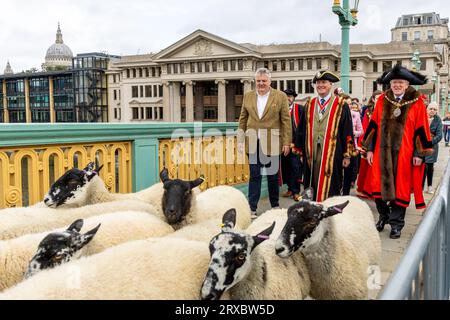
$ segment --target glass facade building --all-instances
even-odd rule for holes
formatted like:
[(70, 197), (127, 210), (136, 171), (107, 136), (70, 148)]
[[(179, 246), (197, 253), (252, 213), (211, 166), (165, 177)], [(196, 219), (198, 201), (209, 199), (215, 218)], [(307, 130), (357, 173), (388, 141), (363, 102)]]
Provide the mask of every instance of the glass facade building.
[(101, 53), (90, 53), (86, 54), (80, 54), (72, 59), (72, 68), (67, 70), (42, 72), (20, 73), (5, 75), (0, 75), (0, 122), (20, 123), (31, 122), (41, 123), (52, 122), (108, 122), (108, 93), (106, 72), (110, 57), (120, 58)]

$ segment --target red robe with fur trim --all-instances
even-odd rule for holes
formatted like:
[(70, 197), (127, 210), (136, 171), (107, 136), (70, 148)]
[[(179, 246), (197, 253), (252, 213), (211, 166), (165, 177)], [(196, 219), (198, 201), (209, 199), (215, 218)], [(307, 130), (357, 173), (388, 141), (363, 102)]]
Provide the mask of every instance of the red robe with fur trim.
[(374, 159), (369, 180), (365, 185), (364, 193), (374, 198), (380, 198), (385, 201), (394, 201), (398, 206), (409, 207), (410, 197), (414, 191), (416, 207), (420, 209), (425, 207), (422, 191), (422, 182), (424, 165), (417, 167), (413, 166), (413, 156), (423, 157), (433, 152), (426, 108), (421, 94), (412, 87), (409, 87), (400, 103), (401, 115), (396, 117), (392, 114), (396, 108), (394, 95), (392, 90), (388, 90), (379, 98), (372, 117), (362, 143), (364, 149), (374, 152)]

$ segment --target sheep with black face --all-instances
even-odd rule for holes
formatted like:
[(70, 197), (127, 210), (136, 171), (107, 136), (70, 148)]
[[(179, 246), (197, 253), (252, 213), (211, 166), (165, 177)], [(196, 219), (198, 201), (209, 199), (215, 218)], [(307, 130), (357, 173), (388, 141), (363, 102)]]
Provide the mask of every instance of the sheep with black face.
[(311, 277), (311, 297), (318, 299), (368, 299), (368, 279), (370, 266), (379, 264), (381, 253), (381, 242), (378, 233), (375, 228), (373, 214), (367, 204), (355, 197), (336, 197), (328, 199), (322, 203), (312, 202), (312, 190), (308, 189), (302, 194), (303, 200), (288, 209), (288, 217), (283, 229), (276, 242), (275, 251), (282, 258), (288, 258), (296, 252), (302, 252), (305, 256)]
[[(51, 268), (57, 265), (82, 256), (89, 256), (103, 251), (109, 248), (129, 241), (146, 239), (152, 237), (164, 236), (174, 231), (172, 227), (155, 216), (145, 212), (129, 211), (123, 211), (114, 213), (99, 215), (84, 220), (79, 219), (72, 223), (68, 229), (57, 229), (43, 233), (29, 234), (16, 238), (0, 242), (0, 290), (10, 287), (23, 279), (23, 274), (28, 270), (28, 275), (34, 274), (45, 269)], [(90, 242), (90, 238), (95, 233), (95, 237)], [(97, 228), (101, 223), (101, 229)]]
[(223, 217), (223, 231), (212, 239), (209, 246), (211, 257), (209, 268), (206, 274), (201, 290), (202, 299), (211, 300), (219, 299), (224, 292), (228, 292), (232, 299), (303, 299), (308, 296), (310, 289), (310, 280), (307, 267), (301, 253), (294, 254), (290, 259), (284, 261), (274, 254), (275, 239), (269, 239), (271, 235), (276, 239), (281, 230), (281, 226), (286, 222), (286, 209), (272, 209), (262, 215), (253, 222), (245, 232), (234, 230), (236, 215), (235, 210), (229, 210)]

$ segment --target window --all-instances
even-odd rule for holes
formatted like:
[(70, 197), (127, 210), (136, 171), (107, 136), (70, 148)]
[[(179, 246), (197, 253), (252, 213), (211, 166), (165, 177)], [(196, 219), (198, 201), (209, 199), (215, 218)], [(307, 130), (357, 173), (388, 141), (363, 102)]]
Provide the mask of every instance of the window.
[(334, 62), (334, 71), (337, 71), (335, 72), (339, 71), (339, 62), (340, 61), (336, 60)]
[(353, 88), (352, 84), (353, 84), (352, 80), (349, 80), (349, 94), (352, 94), (352, 86)]
[(285, 84), (284, 80), (280, 80), (280, 84), (279, 88), (281, 88), (278, 90), (282, 91), (286, 90), (285, 89), (284, 83)]
[(149, 107), (147, 107), (146, 110), (146, 119), (153, 119), (153, 108)]
[(289, 67), (290, 71), (293, 71), (295, 67), (294, 66), (294, 60), (290, 60), (289, 63)]
[(183, 75), (184, 71), (184, 63), (181, 63), (180, 66), (180, 73), (182, 73)]
[(190, 65), (190, 69), (191, 73), (195, 73), (195, 63), (191, 62)]
[(287, 89), (290, 89), (295, 90), (295, 80), (288, 80), (287, 79), (286, 84)]
[(243, 61), (244, 60), (240, 59), (238, 61), (238, 70), (241, 71), (243, 70)]
[(316, 59), (316, 67), (318, 70), (322, 69), (322, 60), (320, 59)]
[(144, 87), (142, 86), (140, 86), (140, 97), (144, 97)]
[(427, 17), (427, 24), (432, 24), (433, 22), (432, 23), (433, 17)]
[(308, 94), (312, 94), (314, 93), (314, 89), (312, 80), (305, 80), (305, 93)]
[(172, 64), (167, 64), (167, 74), (171, 74), (172, 72)]
[(162, 85), (159, 85), (159, 97), (162, 97), (163, 95), (163, 90)]
[(425, 59), (421, 59), (421, 64), (420, 71), (425, 71), (427, 70), (426, 65), (426, 61)]
[(138, 96), (138, 86), (132, 86), (132, 98), (137, 98)]
[(231, 71), (236, 71), (236, 60), (231, 60)]
[(145, 68), (145, 77), (149, 77), (149, 69), (147, 68)]
[(402, 41), (407, 41), (408, 39), (408, 33), (406, 32), (402, 32)]
[(143, 75), (143, 71), (141, 67), (139, 70), (139, 77), (141, 77), (142, 79)]
[(178, 74), (179, 72), (179, 64), (173, 64), (173, 72), (174, 74)]
[(116, 83), (116, 75), (113, 75), (113, 83)]
[(392, 61), (383, 61), (382, 66), (383, 64), (383, 72), (390, 71), (388, 70), (392, 69)]
[(281, 62), (281, 71), (286, 71), (286, 62), (287, 61), (283, 60)]
[(275, 89), (277, 89), (278, 88), (277, 83), (277, 81), (272, 81), (271, 83), (271, 87)]
[(126, 69), (126, 72), (127, 78), (130, 78), (130, 69)]
[(156, 73), (156, 68), (152, 68), (152, 77), (155, 77)]
[(427, 39), (429, 40), (433, 40), (434, 38), (434, 34), (433, 30), (429, 30), (427, 33)]
[(409, 24), (409, 19), (405, 18), (403, 21), (403, 26), (408, 26)]
[(135, 120), (139, 119), (139, 108), (133, 107), (132, 110), (132, 119)]
[(113, 91), (114, 100), (117, 100), (117, 92), (118, 91), (114, 90)]
[(133, 69), (133, 78), (136, 78), (136, 69)]
[(205, 62), (205, 72), (210, 72), (210, 62)]
[(150, 85), (146, 85), (145, 88), (145, 97), (152, 97), (152, 86)]
[(357, 71), (357, 60), (353, 59), (352, 61), (351, 59), (351, 71)]
[(264, 68), (268, 69), (269, 67), (269, 61), (264, 61)]
[(312, 70), (313, 66), (312, 68), (312, 60), (313, 59), (309, 58), (307, 60), (307, 70)]
[(217, 70), (217, 61), (213, 61), (212, 64), (212, 68), (213, 72), (216, 72)]
[(202, 62), (198, 62), (197, 65), (197, 71), (199, 72), (203, 72), (203, 63)]
[(277, 71), (278, 67), (277, 61), (273, 61), (272, 64), (272, 71)]
[(373, 81), (373, 92), (377, 90), (378, 90), (378, 82), (377, 81)]
[(229, 61), (228, 60), (224, 60), (223, 63), (223, 69), (224, 71), (228, 71), (229, 70), (229, 66), (228, 65)]
[(301, 71), (304, 69), (304, 64), (303, 59), (298, 59), (298, 70)]
[(298, 85), (298, 92), (296, 93), (301, 94), (303, 93), (303, 80), (299, 80), (297, 81)]
[(373, 62), (373, 72), (378, 72), (378, 62), (376, 61), (377, 62)]
[(420, 40), (421, 34), (421, 32), (419, 31), (415, 31), (414, 34), (414, 40)]

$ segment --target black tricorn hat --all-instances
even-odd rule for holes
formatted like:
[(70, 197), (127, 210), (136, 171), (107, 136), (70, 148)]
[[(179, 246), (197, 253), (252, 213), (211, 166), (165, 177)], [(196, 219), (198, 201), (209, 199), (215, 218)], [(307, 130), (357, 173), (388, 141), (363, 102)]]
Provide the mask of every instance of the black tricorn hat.
[(295, 90), (291, 89), (287, 89), (283, 91), (287, 96), (293, 96), (295, 98), (298, 96)]
[(335, 74), (328, 70), (324, 70), (318, 72), (313, 79), (313, 83), (315, 83), (319, 80), (327, 80), (333, 83), (337, 82), (341, 81), (340, 80), (339, 76), (335, 75)]
[(408, 69), (404, 67), (397, 63), (392, 70), (384, 72), (381, 77), (377, 79), (377, 82), (381, 84), (386, 84), (384, 85), (390, 84), (390, 81), (395, 79), (408, 81), (410, 85), (424, 85), (428, 79), (423, 75), (417, 72)]

